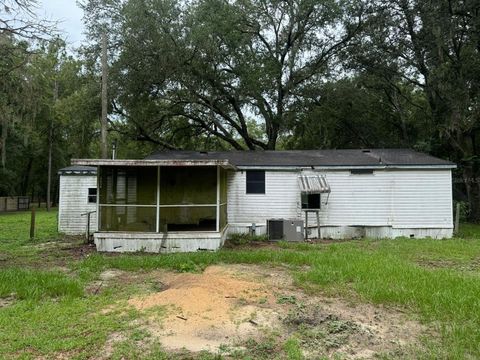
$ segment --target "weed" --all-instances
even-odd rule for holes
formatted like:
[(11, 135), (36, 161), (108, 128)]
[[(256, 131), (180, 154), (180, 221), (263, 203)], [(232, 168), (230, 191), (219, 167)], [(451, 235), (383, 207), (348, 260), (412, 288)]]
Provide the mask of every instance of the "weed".
[(251, 354), (258, 358), (271, 358), (276, 351), (277, 345), (276, 339), (271, 336), (259, 341), (252, 338), (248, 339), (245, 344)]
[(304, 358), (300, 345), (300, 343), (297, 338), (291, 337), (284, 344), (284, 349), (286, 353), (289, 360), (300, 360), (304, 359)]
[(296, 304), (297, 300), (295, 296), (291, 295), (279, 295), (281, 296), (277, 297), (277, 303), (280, 304), (288, 304), (286, 303), (292, 304)]
[(134, 341), (141, 341), (147, 338), (151, 337), (151, 335), (147, 330), (143, 329), (134, 329), (131, 334), (130, 339)]
[(198, 272), (198, 267), (194, 262), (190, 261), (182, 263), (181, 263), (176, 266), (176, 270), (183, 273), (186, 272)]
[(265, 235), (253, 235), (246, 233), (235, 233), (230, 235), (228, 239), (229, 243), (233, 244), (234, 245), (244, 245), (249, 244), (253, 242), (267, 242), (269, 238)]

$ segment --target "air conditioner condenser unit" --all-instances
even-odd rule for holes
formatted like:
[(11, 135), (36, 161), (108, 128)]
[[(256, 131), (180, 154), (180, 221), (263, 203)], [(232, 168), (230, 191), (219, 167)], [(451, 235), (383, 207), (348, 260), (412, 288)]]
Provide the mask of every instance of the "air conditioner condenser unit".
[(278, 241), (282, 240), (287, 241), (304, 241), (304, 224), (303, 220), (274, 219), (268, 219), (267, 222), (267, 229), (268, 239), (274, 241)]

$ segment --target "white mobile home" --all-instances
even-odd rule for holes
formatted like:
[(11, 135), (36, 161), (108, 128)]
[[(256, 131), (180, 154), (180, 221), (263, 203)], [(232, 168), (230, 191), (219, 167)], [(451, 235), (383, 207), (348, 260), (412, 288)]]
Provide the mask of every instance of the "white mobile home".
[(284, 219), (290, 221), (307, 236), (312, 238), (393, 237), (403, 236), (419, 238), (425, 237), (442, 238), (451, 237), (453, 229), (451, 172), (455, 164), (426, 154), (404, 149), (359, 150), (263, 151), (200, 152), (180, 151), (167, 151), (156, 153), (142, 160), (73, 160), (73, 164), (98, 167), (99, 194), (97, 207), (98, 231), (93, 235), (99, 251), (149, 251), (156, 252), (214, 250), (220, 247), (228, 233), (243, 232), (267, 233), (267, 226), (273, 229), (271, 219)]

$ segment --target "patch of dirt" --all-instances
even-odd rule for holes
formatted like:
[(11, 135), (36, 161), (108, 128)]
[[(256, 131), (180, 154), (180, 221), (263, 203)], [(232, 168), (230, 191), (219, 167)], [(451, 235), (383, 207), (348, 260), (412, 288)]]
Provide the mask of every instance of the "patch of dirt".
[(460, 271), (473, 272), (477, 272), (480, 268), (480, 258), (475, 258), (469, 261), (464, 261), (456, 260), (458, 261), (447, 259), (423, 259), (417, 260), (417, 264), (423, 267), (434, 269), (452, 269)]
[(403, 313), (389, 309), (365, 304), (351, 305), (340, 299), (321, 299), (316, 297), (305, 301), (290, 311), (284, 321), (288, 328), (297, 332), (307, 357), (319, 357), (326, 354), (330, 356), (337, 355), (350, 358), (371, 358), (381, 354), (398, 355), (409, 350), (408, 347), (416, 343), (419, 335), (425, 331), (424, 327), (418, 323), (408, 319)]
[(109, 269), (102, 272), (99, 276), (97, 280), (90, 282), (86, 288), (87, 293), (95, 295), (99, 294), (108, 287), (115, 286), (124, 286), (134, 284), (149, 286), (144, 290), (156, 289), (160, 289), (154, 280), (147, 280), (144, 273), (138, 272), (128, 272), (116, 269)]
[(422, 259), (417, 261), (418, 265), (430, 268), (455, 268), (459, 266), (459, 263), (455, 261), (451, 260), (442, 260), (426, 259)]
[[(195, 352), (203, 350), (216, 351), (223, 343), (240, 342), (259, 333), (259, 328), (265, 327), (274, 328), (280, 326), (281, 322), (277, 311), (266, 306), (273, 301), (273, 295), (264, 284), (236, 278), (229, 268), (218, 266), (210, 266), (202, 274), (182, 273), (165, 273), (161, 281), (167, 286), (164, 291), (132, 299), (128, 302), (138, 309), (143, 310), (158, 306), (167, 306), (168, 314), (162, 324), (151, 323), (149, 329), (153, 335), (160, 338), (165, 348), (172, 350), (176, 350), (184, 348)], [(261, 299), (265, 299), (263, 307), (260, 303)]]
[(115, 269), (111, 269), (109, 270), (103, 271), (99, 276), (100, 281), (109, 281), (121, 276), (125, 274), (125, 272), (120, 270)]
[(4, 307), (6, 307), (12, 305), (15, 301), (16, 300), (14, 296), (7, 296), (9, 297), (0, 298), (0, 309)]
[(307, 358), (338, 355), (349, 358), (371, 358), (385, 353), (398, 354), (417, 342), (419, 337), (425, 330), (420, 324), (407, 318), (401, 311), (365, 304), (353, 305), (343, 300), (308, 295), (296, 288), (286, 269), (247, 265), (209, 266), (202, 274), (161, 272), (155, 274), (165, 286), (161, 291), (129, 299), (129, 304), (142, 311), (159, 306), (167, 307), (167, 316), (161, 321), (151, 319), (143, 326), (170, 351), (185, 349), (195, 352), (203, 350), (218, 351), (223, 344), (235, 349), (245, 344), (248, 339), (261, 339), (270, 333), (277, 333), (285, 340), (293, 334), (299, 339), (303, 351)]
[(85, 244), (78, 241), (77, 237), (65, 237), (60, 240), (38, 243), (28, 243), (24, 245), (25, 249), (32, 248), (39, 251), (33, 255), (29, 254), (23, 255), (18, 255), (0, 254), (0, 268), (5, 268), (14, 266), (28, 268), (49, 269), (56, 268), (66, 268), (69, 263), (73, 260), (81, 260), (96, 252), (95, 245), (91, 244)]
[(120, 333), (115, 332), (115, 333), (110, 334), (107, 339), (105, 344), (102, 356), (98, 357), (98, 360), (102, 359), (106, 359), (110, 357), (114, 352), (115, 346), (119, 343), (126, 340), (127, 339), (125, 335)]

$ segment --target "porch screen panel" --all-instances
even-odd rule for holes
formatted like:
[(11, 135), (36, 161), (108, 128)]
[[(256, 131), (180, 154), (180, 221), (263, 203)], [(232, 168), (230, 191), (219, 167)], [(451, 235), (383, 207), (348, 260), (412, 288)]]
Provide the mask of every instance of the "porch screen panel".
[(162, 167), (160, 179), (160, 205), (182, 205), (205, 204), (216, 204), (216, 167), (195, 167)]
[(217, 179), (217, 168), (210, 166), (202, 166), (198, 167), (192, 166), (190, 167), (162, 167), (160, 178), (160, 204), (159, 229), (161, 232), (170, 231), (216, 231)]
[(220, 219), (219, 223), (220, 227), (220, 231), (224, 229), (227, 224), (227, 205), (225, 204), (220, 206)]
[(100, 231), (121, 231), (152, 232), (156, 231), (157, 167), (107, 167), (101, 167), (99, 174), (99, 193)]
[(156, 196), (157, 186), (156, 181), (157, 175), (157, 171), (156, 167), (103, 167), (100, 174), (100, 204), (110, 204), (149, 205), (156, 206)]
[(156, 229), (156, 207), (116, 206), (100, 206), (101, 221), (101, 231), (121, 231), (144, 232), (154, 232)]
[(160, 212), (159, 225), (160, 232), (173, 231), (215, 231), (216, 227), (216, 206), (187, 206), (183, 207), (179, 206), (174, 207), (162, 207)]

